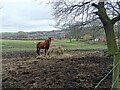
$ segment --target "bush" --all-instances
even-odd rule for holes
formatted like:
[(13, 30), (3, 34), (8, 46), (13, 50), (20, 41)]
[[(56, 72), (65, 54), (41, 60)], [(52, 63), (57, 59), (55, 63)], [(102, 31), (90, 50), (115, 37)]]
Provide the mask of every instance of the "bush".
[(84, 35), (83, 38), (84, 41), (92, 40), (93, 39), (92, 36), (87, 34), (88, 35)]

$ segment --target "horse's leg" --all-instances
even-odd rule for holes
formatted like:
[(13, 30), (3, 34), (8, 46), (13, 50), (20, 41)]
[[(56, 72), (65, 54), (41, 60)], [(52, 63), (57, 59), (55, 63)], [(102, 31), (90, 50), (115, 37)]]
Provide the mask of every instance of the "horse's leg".
[(39, 50), (40, 52), (40, 48), (37, 47), (37, 54), (40, 55)]
[(46, 54), (46, 48), (45, 50), (45, 56)]
[(40, 47), (39, 50), (38, 54), (40, 55)]
[(48, 49), (45, 49), (45, 56), (46, 54)]

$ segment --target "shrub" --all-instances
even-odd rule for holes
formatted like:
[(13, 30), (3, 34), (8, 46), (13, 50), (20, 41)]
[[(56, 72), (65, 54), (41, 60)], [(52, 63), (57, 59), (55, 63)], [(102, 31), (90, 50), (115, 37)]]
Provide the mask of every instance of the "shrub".
[(87, 34), (88, 35), (84, 35), (83, 38), (83, 40), (88, 41), (88, 40), (92, 40), (92, 36)]

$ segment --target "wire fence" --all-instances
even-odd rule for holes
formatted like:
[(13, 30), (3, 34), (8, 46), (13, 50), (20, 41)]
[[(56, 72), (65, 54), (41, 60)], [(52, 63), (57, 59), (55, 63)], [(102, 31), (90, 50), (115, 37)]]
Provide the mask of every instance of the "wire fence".
[(119, 73), (116, 78), (113, 84), (112, 85), (112, 89), (119, 78), (120, 72)]
[[(120, 58), (118, 62), (114, 67), (113, 65), (113, 68), (104, 76), (94, 88), (94, 90), (96, 90), (100, 85), (112, 72), (116, 67), (120, 65)], [(119, 73), (115, 79), (116, 80), (112, 83), (111, 90), (113, 88), (119, 78), (120, 72)]]

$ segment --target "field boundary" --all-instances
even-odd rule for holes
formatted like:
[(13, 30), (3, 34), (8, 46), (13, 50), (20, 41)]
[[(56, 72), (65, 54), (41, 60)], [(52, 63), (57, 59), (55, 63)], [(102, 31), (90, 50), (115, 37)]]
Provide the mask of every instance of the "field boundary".
[[(113, 68), (103, 77), (95, 87), (94, 90), (96, 90), (105, 79), (112, 73), (113, 73), (113, 77), (112, 75), (113, 79), (111, 89), (112, 90), (116, 89), (120, 89), (120, 85), (119, 87), (120, 81), (120, 77), (119, 79), (120, 73), (120, 69), (119, 71), (120, 67), (119, 69), (120, 63), (119, 53), (115, 53), (114, 56), (114, 60), (117, 60), (118, 58), (118, 63), (116, 65), (114, 62), (113, 67)], [(117, 73), (116, 71), (117, 69)]]

